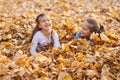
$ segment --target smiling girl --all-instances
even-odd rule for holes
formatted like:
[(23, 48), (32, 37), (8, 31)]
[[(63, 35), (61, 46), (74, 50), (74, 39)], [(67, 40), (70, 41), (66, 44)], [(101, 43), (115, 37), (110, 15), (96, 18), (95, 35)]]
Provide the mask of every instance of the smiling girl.
[(87, 38), (85, 39), (90, 40), (90, 37), (93, 32), (96, 33), (98, 33), (100, 36), (100, 33), (104, 31), (104, 27), (103, 26), (98, 24), (96, 20), (92, 19), (87, 19), (83, 24), (81, 30), (76, 33), (75, 38)]
[(54, 43), (54, 47), (59, 47), (60, 45), (58, 34), (52, 29), (52, 26), (50, 18), (46, 15), (45, 14), (41, 14), (37, 16), (36, 21), (37, 24), (34, 30), (33, 31), (31, 41), (33, 44), (33, 45), (30, 50), (31, 55), (35, 55), (38, 51), (39, 52), (43, 50), (46, 50), (48, 46), (52, 43)]

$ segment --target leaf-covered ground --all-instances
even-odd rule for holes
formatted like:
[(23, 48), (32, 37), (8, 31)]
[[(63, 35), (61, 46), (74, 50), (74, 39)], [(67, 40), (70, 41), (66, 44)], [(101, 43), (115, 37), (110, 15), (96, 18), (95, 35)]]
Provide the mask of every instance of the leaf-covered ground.
[[(0, 80), (120, 80), (120, 0), (0, 0)], [(29, 42), (32, 32), (36, 24), (35, 21), (36, 16), (43, 12), (47, 13), (51, 17), (53, 25), (53, 28), (58, 32), (60, 39), (61, 45), (62, 46), (57, 49), (51, 49), (39, 53), (34, 56), (30, 56), (29, 49), (32, 46)], [(106, 31), (105, 32), (105, 36), (103, 33), (100, 38), (95, 35), (92, 36), (92, 37), (96, 43), (96, 46), (92, 46), (85, 40), (84, 39), (74, 40), (74, 35), (76, 31), (80, 28), (83, 21), (88, 18), (93, 18), (104, 25)]]

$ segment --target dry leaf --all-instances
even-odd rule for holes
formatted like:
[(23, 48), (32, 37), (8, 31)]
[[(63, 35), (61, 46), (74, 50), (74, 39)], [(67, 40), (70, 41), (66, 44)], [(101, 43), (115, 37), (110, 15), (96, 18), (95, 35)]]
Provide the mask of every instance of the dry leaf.
[(60, 72), (58, 78), (58, 80), (72, 80), (71, 76), (66, 72)]
[(111, 40), (103, 33), (101, 33), (100, 36), (103, 41), (105, 41), (109, 42)]
[[(120, 7), (120, 0), (74, 0), (76, 1), (70, 0), (25, 0), (27, 1), (21, 0), (1, 0), (0, 3), (0, 70), (0, 80), (9, 80), (13, 79), (14, 80), (18, 79), (23, 80), (79, 80), (119, 80), (120, 78), (120, 63), (119, 65), (120, 57)], [(36, 16), (41, 13), (46, 13), (51, 18), (52, 24), (52, 28), (58, 33), (61, 46), (58, 48), (49, 48), (48, 50), (40, 52), (33, 56), (30, 56), (30, 49), (33, 44), (28, 42), (31, 38), (32, 32), (36, 25), (35, 20)], [(99, 38), (99, 34), (93, 33), (90, 38), (93, 40), (93, 45), (90, 45), (90, 42), (85, 39), (74, 39), (75, 33), (81, 29), (82, 23), (88, 18), (92, 18), (96, 20), (101, 24), (104, 24), (105, 33), (101, 33)]]

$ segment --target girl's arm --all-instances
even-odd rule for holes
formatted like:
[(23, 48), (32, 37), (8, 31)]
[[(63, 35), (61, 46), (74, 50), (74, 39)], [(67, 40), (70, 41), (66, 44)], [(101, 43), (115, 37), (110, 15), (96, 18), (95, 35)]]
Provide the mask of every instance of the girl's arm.
[(57, 33), (55, 31), (53, 34), (54, 46), (55, 47), (59, 47), (60, 45), (59, 37)]
[(76, 33), (74, 38), (77, 39), (81, 37), (80, 32), (78, 32)]
[(39, 36), (38, 32), (36, 32), (32, 40), (33, 45), (30, 50), (31, 55), (35, 55), (37, 46), (38, 44), (38, 36)]

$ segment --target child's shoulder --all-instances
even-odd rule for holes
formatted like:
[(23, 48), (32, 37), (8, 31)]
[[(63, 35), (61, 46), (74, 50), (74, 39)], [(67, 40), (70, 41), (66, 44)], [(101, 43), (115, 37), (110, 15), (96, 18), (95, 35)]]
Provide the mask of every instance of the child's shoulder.
[(80, 38), (81, 37), (81, 33), (78, 31), (77, 33), (76, 31), (75, 38)]
[(41, 35), (43, 33), (40, 31), (38, 31), (34, 34), (37, 35)]
[(80, 37), (81, 33), (79, 30), (77, 33), (76, 31), (76, 35), (79, 35)]
[(52, 29), (51, 33), (53, 34), (57, 34), (57, 31), (53, 29)]

